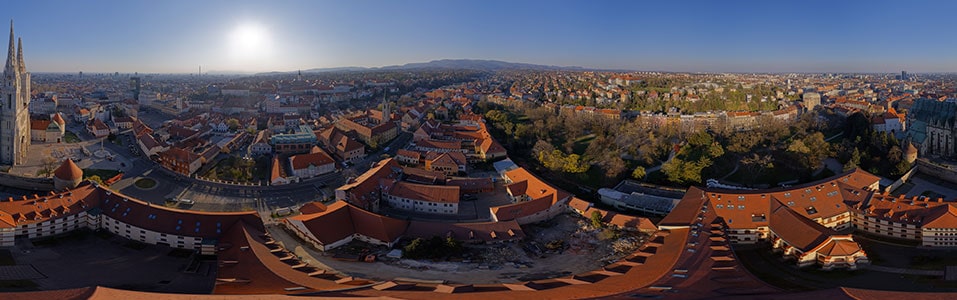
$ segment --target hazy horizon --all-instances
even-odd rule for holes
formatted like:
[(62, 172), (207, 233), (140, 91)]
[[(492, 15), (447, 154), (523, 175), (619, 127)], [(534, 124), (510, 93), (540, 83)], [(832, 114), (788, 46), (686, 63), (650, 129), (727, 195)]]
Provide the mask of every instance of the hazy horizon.
[(195, 73), (200, 65), (205, 72), (252, 73), (346, 67), (378, 67), (445, 59), (473, 59), (600, 69), (719, 73), (892, 73), (904, 70), (914, 73), (957, 72), (957, 57), (948, 52), (957, 47), (957, 40), (942, 38), (951, 35), (950, 13), (957, 8), (957, 3), (943, 2), (903, 3), (888, 1), (808, 1), (797, 3), (733, 3), (706, 1), (654, 2), (617, 1), (597, 2), (573, 1), (424, 1), (394, 2), (360, 1), (191, 1), (174, 0), (161, 2), (131, 1), (29, 1), (9, 3), (6, 11), (15, 22), (16, 35), (23, 38), (26, 65), (31, 72), (148, 73)]

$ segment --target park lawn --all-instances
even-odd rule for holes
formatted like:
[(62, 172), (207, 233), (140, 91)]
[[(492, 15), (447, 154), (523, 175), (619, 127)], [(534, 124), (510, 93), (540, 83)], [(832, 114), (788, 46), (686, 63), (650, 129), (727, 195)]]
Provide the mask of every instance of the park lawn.
[(83, 176), (84, 178), (96, 175), (100, 177), (104, 181), (122, 173), (116, 170), (106, 169), (83, 169)]
[(81, 141), (78, 136), (74, 133), (70, 131), (66, 131), (64, 135), (64, 142), (69, 143), (77, 143)]
[(149, 189), (154, 187), (158, 184), (157, 183), (156, 181), (150, 178), (139, 178), (141, 179), (137, 179), (134, 183), (137, 187), (145, 189)]

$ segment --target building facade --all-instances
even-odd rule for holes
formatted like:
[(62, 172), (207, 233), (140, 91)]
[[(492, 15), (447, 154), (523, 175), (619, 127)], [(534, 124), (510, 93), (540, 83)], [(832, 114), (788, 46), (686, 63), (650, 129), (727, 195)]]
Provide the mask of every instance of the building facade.
[(0, 100), (0, 117), (2, 121), (0, 125), (0, 164), (11, 165), (19, 165), (25, 162), (31, 141), (31, 127), (29, 113), (29, 104), (31, 96), (30, 75), (26, 70), (22, 50), (22, 41), (18, 40), (16, 53), (14, 50), (14, 37), (13, 24), (11, 20), (8, 55), (0, 88), (0, 94), (6, 101)]

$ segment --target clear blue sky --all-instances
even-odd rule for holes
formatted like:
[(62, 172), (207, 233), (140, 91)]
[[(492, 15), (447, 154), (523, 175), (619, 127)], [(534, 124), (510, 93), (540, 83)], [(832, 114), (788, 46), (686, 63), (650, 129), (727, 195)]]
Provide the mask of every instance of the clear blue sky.
[(898, 72), (957, 72), (957, 18), (957, 1), (776, 1), (416, 1), (197, 1), (175, 0), (151, 1), (61, 1), (35, 0), (4, 2), (0, 15), (15, 19), (16, 34), (23, 37), (28, 68), (35, 72), (194, 72), (200, 64), (205, 71), (285, 71), (322, 67), (391, 65), (447, 58), (495, 59), (514, 62), (621, 69), (717, 72)]

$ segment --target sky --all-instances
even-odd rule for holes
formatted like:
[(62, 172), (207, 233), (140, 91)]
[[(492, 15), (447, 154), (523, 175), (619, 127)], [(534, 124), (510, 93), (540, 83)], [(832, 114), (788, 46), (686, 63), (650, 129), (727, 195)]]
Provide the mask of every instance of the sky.
[(942, 72), (957, 72), (956, 1), (637, 1), (491, 0), (311, 1), (201, 1), (179, 0), (69, 1), (33, 0), (29, 1), (5, 1), (0, 15), (14, 19), (16, 36), (23, 38), (26, 63), (31, 72), (78, 72), (196, 73), (200, 65), (204, 71), (262, 72), (350, 66), (376, 67), (442, 59), (481, 59), (587, 68), (693, 72)]

